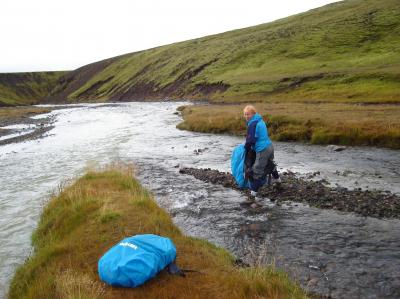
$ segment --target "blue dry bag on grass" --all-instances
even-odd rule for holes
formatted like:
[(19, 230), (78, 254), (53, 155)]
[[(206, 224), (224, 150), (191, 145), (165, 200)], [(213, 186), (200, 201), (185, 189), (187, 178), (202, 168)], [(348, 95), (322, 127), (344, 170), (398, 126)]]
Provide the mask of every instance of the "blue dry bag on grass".
[(157, 235), (147, 234), (125, 238), (104, 254), (98, 262), (98, 271), (101, 280), (113, 286), (130, 287), (136, 287), (141, 285), (153, 277), (176, 259), (176, 249), (173, 243), (169, 238), (161, 237)]
[(249, 188), (249, 184), (248, 180), (246, 180), (244, 175), (245, 165), (245, 148), (243, 144), (240, 144), (234, 148), (231, 158), (231, 168), (232, 174), (236, 182), (240, 188)]

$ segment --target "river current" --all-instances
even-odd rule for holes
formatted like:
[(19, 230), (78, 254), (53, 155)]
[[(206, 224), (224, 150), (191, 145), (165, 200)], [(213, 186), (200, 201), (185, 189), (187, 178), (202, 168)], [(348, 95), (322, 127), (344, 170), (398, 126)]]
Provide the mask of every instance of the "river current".
[[(148, 103), (135, 102), (115, 104), (86, 104), (53, 111), (49, 114), (55, 117), (54, 127), (44, 138), (0, 146), (0, 298), (5, 296), (11, 277), (16, 269), (31, 253), (30, 236), (36, 226), (43, 206), (59, 184), (83, 174), (86, 168), (119, 160), (134, 164), (139, 180), (153, 192), (158, 203), (168, 210), (176, 224), (188, 235), (206, 239), (229, 250), (239, 258), (250, 264), (268, 264), (285, 270), (307, 290), (336, 298), (400, 298), (400, 221), (396, 219), (378, 219), (328, 210), (323, 210), (296, 203), (288, 203), (281, 206), (270, 206), (261, 213), (239, 205), (245, 198), (241, 193), (224, 187), (205, 183), (187, 175), (179, 174), (179, 167), (208, 167), (222, 171), (229, 171), (231, 150), (244, 139), (225, 135), (204, 134), (177, 130), (175, 126), (182, 118), (174, 113), (178, 106), (189, 103), (164, 102)], [(377, 189), (400, 193), (400, 151), (374, 148), (351, 147), (342, 152), (335, 152), (327, 147), (275, 142), (275, 156), (280, 170), (290, 170), (302, 175), (319, 171), (318, 179), (325, 179), (332, 184), (352, 188)]]

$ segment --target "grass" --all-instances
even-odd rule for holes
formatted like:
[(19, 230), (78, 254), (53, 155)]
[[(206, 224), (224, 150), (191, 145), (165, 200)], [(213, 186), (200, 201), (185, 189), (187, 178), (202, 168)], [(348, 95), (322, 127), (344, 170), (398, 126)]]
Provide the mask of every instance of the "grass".
[[(185, 236), (173, 223), (169, 215), (157, 205), (151, 194), (139, 184), (133, 176), (131, 167), (113, 165), (99, 171), (90, 171), (75, 182), (61, 188), (59, 194), (52, 197), (44, 209), (38, 226), (32, 237), (34, 253), (17, 271), (12, 280), (8, 298), (306, 298), (307, 296), (298, 285), (290, 281), (285, 274), (276, 270), (272, 267), (262, 267), (258, 266), (241, 268), (234, 265), (234, 258), (225, 250), (206, 241)], [(176, 245), (178, 254), (177, 263), (183, 268), (195, 269), (202, 273), (189, 273), (186, 278), (168, 275), (164, 272), (142, 286), (134, 289), (114, 288), (106, 285), (99, 280), (97, 272), (97, 261), (110, 247), (125, 237), (143, 233), (151, 233), (170, 237)]]
[(4, 106), (27, 105), (36, 104), (47, 96), (58, 83), (60, 77), (66, 74), (66, 72), (27, 72), (25, 73), (0, 73), (0, 106)]
[(24, 107), (0, 107), (0, 123), (17, 119), (32, 116), (38, 114), (40, 114), (47, 113), (51, 111), (51, 109), (38, 107), (22, 106)]
[[(314, 144), (368, 145), (400, 149), (400, 105), (382, 105), (376, 104), (360, 105), (337, 103), (292, 103), (282, 102), (280, 103), (258, 103), (256, 107), (268, 124), (269, 134), (273, 140), (282, 141), (302, 141)], [(201, 105), (197, 106), (188, 106), (181, 108), (184, 121), (177, 126), (180, 129), (211, 133), (225, 133), (239, 135), (244, 135), (246, 131), (245, 122), (242, 115), (243, 105)]]
[[(86, 68), (82, 68), (82, 75), (77, 74), (77, 81), (72, 81), (70, 85), (76, 85), (75, 89), (67, 96), (70, 101), (94, 99), (108, 100), (126, 94), (125, 98), (130, 99), (129, 91), (141, 92), (158, 97), (202, 99), (206, 98), (214, 102), (282, 101), (299, 102), (334, 102), (357, 103), (371, 102), (396, 103), (400, 102), (400, 57), (397, 52), (400, 47), (400, 7), (397, 0), (348, 0), (332, 4), (270, 23), (195, 39), (120, 56), (88, 77), (83, 81), (79, 81), (79, 76), (86, 77)], [(217, 83), (222, 83), (229, 88), (225, 90), (199, 89), (198, 85), (209, 87)], [(96, 63), (89, 67), (96, 67)]]

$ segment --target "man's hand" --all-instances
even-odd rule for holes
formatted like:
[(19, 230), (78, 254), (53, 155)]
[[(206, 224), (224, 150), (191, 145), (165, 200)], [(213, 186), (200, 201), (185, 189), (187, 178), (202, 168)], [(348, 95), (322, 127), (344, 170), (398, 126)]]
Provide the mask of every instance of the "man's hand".
[(251, 168), (246, 168), (244, 175), (246, 180), (252, 180), (253, 178), (253, 172)]

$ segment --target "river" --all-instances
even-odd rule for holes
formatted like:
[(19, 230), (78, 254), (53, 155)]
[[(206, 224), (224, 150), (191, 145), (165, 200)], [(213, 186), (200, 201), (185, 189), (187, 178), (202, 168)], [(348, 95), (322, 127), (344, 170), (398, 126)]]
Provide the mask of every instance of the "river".
[[(179, 167), (208, 167), (229, 172), (230, 153), (233, 147), (242, 142), (242, 138), (224, 135), (204, 134), (178, 130), (174, 127), (181, 119), (175, 112), (177, 107), (186, 103), (167, 102), (147, 103), (134, 102), (115, 104), (85, 104), (51, 112), (55, 120), (53, 129), (42, 139), (0, 146), (0, 298), (5, 296), (10, 280), (15, 270), (31, 253), (30, 236), (37, 224), (41, 211), (47, 200), (62, 182), (73, 179), (85, 172), (85, 168), (120, 160), (135, 164), (139, 181), (153, 192), (159, 204), (168, 210), (176, 223), (186, 234), (206, 239), (228, 249), (238, 257), (251, 264), (268, 264), (285, 270), (305, 288), (313, 292), (338, 298), (400, 298), (400, 221), (396, 219), (379, 219), (357, 216), (353, 214), (313, 208), (300, 204), (288, 203), (281, 206), (271, 206), (261, 213), (239, 205), (245, 198), (241, 193), (224, 187), (205, 183), (187, 175), (179, 174)], [(400, 193), (400, 151), (361, 147), (352, 147), (340, 152), (335, 152), (324, 146), (313, 146), (295, 143), (277, 143), (275, 144), (276, 158), (280, 170), (291, 170), (303, 174), (320, 171), (319, 179), (324, 178), (332, 184), (352, 188), (373, 188)], [(200, 154), (196, 153), (197, 148), (203, 150)]]

